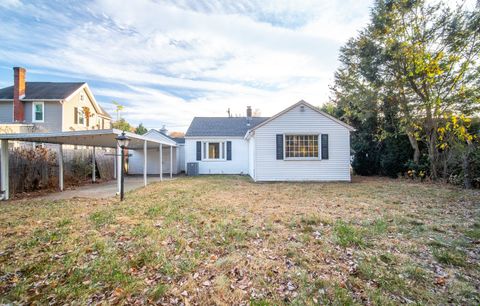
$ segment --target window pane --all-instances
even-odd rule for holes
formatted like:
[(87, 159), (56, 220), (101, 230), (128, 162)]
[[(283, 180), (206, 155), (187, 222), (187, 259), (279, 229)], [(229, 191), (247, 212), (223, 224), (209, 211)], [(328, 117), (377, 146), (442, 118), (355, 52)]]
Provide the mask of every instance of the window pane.
[(43, 105), (39, 104), (34, 104), (34, 108), (35, 114), (34, 114), (36, 122), (37, 121), (42, 121), (43, 119)]
[(209, 143), (208, 151), (209, 153), (209, 159), (219, 159), (220, 157), (220, 143)]
[(315, 158), (319, 156), (318, 149), (318, 135), (285, 135), (285, 156), (288, 158)]

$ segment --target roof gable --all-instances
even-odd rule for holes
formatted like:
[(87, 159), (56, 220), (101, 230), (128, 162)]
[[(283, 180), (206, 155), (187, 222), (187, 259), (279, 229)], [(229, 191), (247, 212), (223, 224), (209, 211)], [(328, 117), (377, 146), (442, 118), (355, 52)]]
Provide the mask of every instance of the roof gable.
[(303, 100), (300, 100), (300, 101), (296, 103), (275, 115), (266, 120), (260, 124), (250, 129), (248, 132), (251, 132), (265, 125), (286, 113), (297, 107), (302, 105), (309, 108), (314, 111), (327, 118), (331, 120), (331, 121), (344, 127), (350, 131), (355, 131), (355, 129), (351, 126), (332, 116), (322, 111), (310, 104)]
[(155, 129), (150, 129), (146, 134), (145, 132), (144, 136), (156, 139), (160, 139), (173, 144), (174, 144), (178, 143), (173, 139), (167, 135), (166, 135)]
[(253, 117), (249, 119), (246, 117), (195, 117), (189, 127), (184, 137), (221, 137), (225, 136), (234, 137), (243, 137), (247, 131), (268, 119), (268, 117)]

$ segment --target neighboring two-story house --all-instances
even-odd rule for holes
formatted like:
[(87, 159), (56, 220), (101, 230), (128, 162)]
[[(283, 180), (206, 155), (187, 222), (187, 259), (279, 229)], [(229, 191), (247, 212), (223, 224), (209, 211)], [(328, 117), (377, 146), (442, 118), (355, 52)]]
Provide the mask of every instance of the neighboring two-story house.
[(0, 133), (50, 132), (101, 129), (111, 129), (111, 117), (97, 102), (87, 83), (83, 82), (25, 82), (26, 70), (20, 67), (14, 67), (14, 85), (0, 89)]

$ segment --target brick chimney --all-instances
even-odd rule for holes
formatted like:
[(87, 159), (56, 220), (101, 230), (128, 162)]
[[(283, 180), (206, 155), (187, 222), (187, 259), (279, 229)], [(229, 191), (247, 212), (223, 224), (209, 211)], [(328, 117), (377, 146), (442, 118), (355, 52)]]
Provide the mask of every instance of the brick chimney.
[(252, 111), (251, 106), (247, 106), (247, 110), (246, 112), (247, 118), (251, 118), (252, 116)]
[(14, 91), (13, 96), (14, 104), (13, 102), (14, 116), (14, 122), (24, 122), (25, 118), (24, 109), (24, 105), (21, 99), (23, 99), (25, 95), (25, 91), (26, 87), (25, 84), (25, 80), (26, 70), (21, 67), (14, 67)]

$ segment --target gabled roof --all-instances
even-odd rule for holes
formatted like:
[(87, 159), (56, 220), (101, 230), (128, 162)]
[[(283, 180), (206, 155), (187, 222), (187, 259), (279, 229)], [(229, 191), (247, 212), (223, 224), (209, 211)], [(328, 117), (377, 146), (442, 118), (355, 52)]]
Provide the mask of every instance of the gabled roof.
[(165, 141), (170, 143), (175, 144), (177, 143), (173, 138), (155, 129), (150, 129), (146, 134), (145, 132), (144, 136), (152, 137), (156, 139), (161, 139)]
[[(31, 100), (35, 99), (50, 100), (62, 100), (67, 98), (86, 83), (84, 82), (26, 82), (25, 86), (26, 88), (25, 93), (25, 97), (22, 98), (22, 100)], [(0, 99), (9, 100), (13, 99), (14, 86), (8, 86), (10, 87), (0, 88)]]
[[(98, 103), (95, 99), (87, 83), (85, 82), (25, 82), (25, 96), (21, 99), (22, 101), (41, 100), (63, 101), (69, 99), (81, 90), (85, 89), (90, 98), (97, 113), (105, 117), (112, 118)], [(0, 89), (0, 100), (13, 100), (13, 95), (14, 87), (10, 86)]]
[[(303, 100), (300, 100), (300, 101), (296, 103), (275, 115), (271, 117), (259, 124), (254, 127), (253, 127), (248, 131), (249, 133), (262, 126), (274, 120), (280, 116), (288, 112), (298, 106), (303, 105), (322, 115), (336, 123), (343, 126), (349, 130), (350, 131), (355, 131), (355, 128), (328, 114), (315, 107), (307, 102)], [(245, 134), (246, 138), (248, 135)]]
[(189, 127), (184, 137), (221, 136), (234, 136), (243, 137), (249, 129), (258, 125), (267, 120), (269, 117), (252, 117), (248, 119), (245, 117), (195, 117)]

